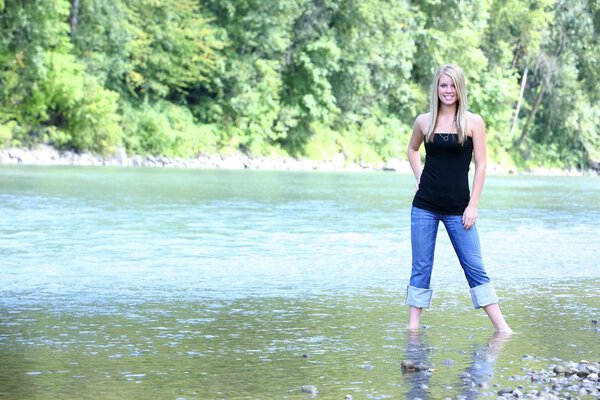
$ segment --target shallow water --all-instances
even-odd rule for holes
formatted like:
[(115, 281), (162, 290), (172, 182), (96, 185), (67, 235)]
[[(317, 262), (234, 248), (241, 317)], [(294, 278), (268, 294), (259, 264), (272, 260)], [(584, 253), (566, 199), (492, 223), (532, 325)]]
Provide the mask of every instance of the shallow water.
[[(439, 235), (433, 281), (434, 306), (423, 315), (424, 330), (416, 336), (406, 333), (404, 295), (410, 269), (409, 207), (414, 185), (410, 176), (391, 173), (349, 173), (21, 167), (0, 167), (0, 398), (163, 398), (168, 399), (307, 398), (300, 390), (301, 385), (316, 385), (319, 398), (397, 398), (492, 397), (499, 387), (530, 384), (519, 379), (529, 369), (540, 369), (559, 360), (600, 360), (600, 326), (591, 322), (600, 318), (600, 269), (596, 264), (600, 240), (599, 179), (590, 178), (488, 177), (478, 224), (486, 265), (502, 301), (503, 310), (517, 334), (507, 340), (493, 336), (486, 316), (471, 307), (466, 284), (443, 228)], [(425, 362), (434, 372), (403, 375), (399, 364), (406, 359)]]

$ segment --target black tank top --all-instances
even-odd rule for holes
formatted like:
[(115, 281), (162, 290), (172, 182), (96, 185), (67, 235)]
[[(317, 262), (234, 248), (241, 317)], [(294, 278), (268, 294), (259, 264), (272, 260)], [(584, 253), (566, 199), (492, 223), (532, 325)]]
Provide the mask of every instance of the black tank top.
[(419, 208), (438, 213), (454, 215), (462, 215), (470, 199), (470, 195), (468, 179), (468, 173), (473, 151), (472, 137), (467, 137), (463, 145), (459, 143), (457, 134), (444, 134), (436, 133), (432, 142), (425, 142), (425, 148), (426, 154), (424, 168), (420, 179), (419, 188), (413, 199), (413, 206)]

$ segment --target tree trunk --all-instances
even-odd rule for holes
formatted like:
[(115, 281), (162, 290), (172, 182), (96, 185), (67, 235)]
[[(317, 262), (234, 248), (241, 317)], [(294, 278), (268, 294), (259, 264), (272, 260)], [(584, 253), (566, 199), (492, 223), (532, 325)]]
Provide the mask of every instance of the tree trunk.
[(521, 39), (519, 36), (519, 39), (516, 45), (515, 44), (515, 49), (513, 59), (511, 66), (511, 70), (512, 69), (516, 68), (517, 63), (519, 59), (520, 53), (521, 43)]
[(71, 37), (71, 41), (74, 42), (77, 34), (78, 20), (79, 4), (79, 0), (72, 0), (71, 6), (70, 21)]
[(562, 51), (565, 39), (565, 35), (561, 32), (558, 45), (553, 58), (547, 61), (546, 60), (547, 73), (545, 77), (540, 83), (541, 87), (537, 95), (524, 127), (523, 128), (520, 136), (515, 146), (517, 148), (521, 146), (528, 132), (528, 129), (541, 103), (543, 95), (547, 86), (552, 85), (552, 78), (556, 68), (557, 68), (558, 59)]
[(541, 83), (541, 88), (539, 91), (532, 108), (529, 114), (526, 122), (523, 128), (520, 136), (515, 146), (517, 148), (521, 146), (527, 134), (529, 126), (533, 120), (535, 114), (541, 103), (545, 88), (544, 82)]
[(516, 105), (515, 112), (511, 126), (509, 137), (510, 138), (512, 139), (514, 130), (516, 126), (518, 119), (522, 102), (523, 100), (524, 92), (527, 80), (529, 70), (527, 65), (524, 71), (521, 82), (520, 94)]

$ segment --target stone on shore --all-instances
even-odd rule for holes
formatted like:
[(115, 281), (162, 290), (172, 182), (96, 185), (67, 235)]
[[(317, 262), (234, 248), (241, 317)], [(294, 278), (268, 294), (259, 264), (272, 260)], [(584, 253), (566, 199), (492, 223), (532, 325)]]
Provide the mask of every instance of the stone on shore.
[[(392, 158), (383, 163), (376, 165), (361, 161), (351, 162), (341, 153), (334, 156), (330, 159), (321, 161), (288, 157), (260, 157), (248, 155), (240, 152), (231, 154), (212, 155), (200, 154), (191, 158), (183, 159), (176, 157), (128, 155), (123, 147), (118, 147), (113, 154), (106, 156), (101, 156), (91, 153), (78, 153), (71, 151), (59, 151), (48, 145), (42, 144), (30, 149), (18, 148), (10, 148), (0, 149), (0, 164), (49, 165), (137, 167), (183, 168), (240, 170), (245, 169), (263, 170), (324, 171), (394, 171), (402, 173), (412, 173), (409, 162), (398, 158)], [(572, 168), (566, 169), (545, 169), (541, 167), (523, 172), (535, 175), (553, 175), (568, 176), (595, 175), (600, 173), (600, 169), (591, 168), (587, 171), (576, 170)], [(488, 165), (488, 172), (500, 175), (518, 173), (514, 168), (498, 165)]]

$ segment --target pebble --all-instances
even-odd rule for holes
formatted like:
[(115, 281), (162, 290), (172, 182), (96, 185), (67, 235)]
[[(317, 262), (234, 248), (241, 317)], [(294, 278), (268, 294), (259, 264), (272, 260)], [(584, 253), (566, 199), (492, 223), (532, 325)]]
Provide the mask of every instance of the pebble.
[(591, 362), (584, 360), (577, 363), (571, 361), (554, 365), (550, 365), (548, 369), (544, 369), (537, 371), (531, 371), (524, 378), (529, 378), (530, 382), (539, 388), (536, 390), (529, 390), (523, 393), (524, 386), (520, 386), (516, 388), (505, 388), (498, 391), (497, 395), (518, 398), (524, 397), (530, 399), (571, 399), (575, 396), (583, 397), (588, 396), (596, 399), (600, 398), (600, 382), (596, 371), (600, 369), (600, 362)]
[(566, 371), (566, 369), (562, 366), (558, 365), (553, 368), (553, 372), (558, 375), (561, 375), (565, 373)]
[(316, 394), (318, 393), (318, 389), (314, 386), (312, 385), (303, 385), (301, 388), (301, 392), (304, 393), (312, 394)]
[[(560, 362), (560, 360), (552, 360), (556, 363), (539, 370), (530, 370), (524, 375), (512, 376), (510, 380), (516, 383), (514, 387), (501, 387), (496, 383), (492, 386), (496, 387), (493, 392), (485, 392), (485, 396), (497, 396), (495, 400), (522, 398), (536, 400), (552, 400), (585, 398), (600, 399), (600, 380), (598, 372), (600, 368), (600, 362), (590, 362), (584, 359), (579, 362)], [(419, 363), (415, 363), (410, 360), (402, 360), (401, 365), (403, 373), (415, 373), (421, 371), (431, 371), (431, 369)], [(479, 383), (473, 382), (473, 386), (481, 390), (489, 389), (490, 385), (486, 382)], [(464, 372), (460, 374), (461, 380), (468, 382), (472, 379), (471, 374)], [(446, 360), (441, 362), (446, 365)], [(522, 369), (523, 372), (529, 369)], [(516, 382), (521, 382), (517, 386)]]
[(401, 363), (401, 368), (403, 372), (414, 371), (415, 371), (415, 366), (413, 362), (409, 360), (403, 360)]

